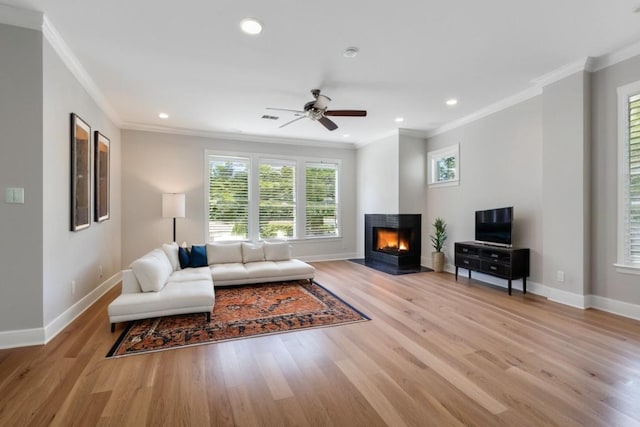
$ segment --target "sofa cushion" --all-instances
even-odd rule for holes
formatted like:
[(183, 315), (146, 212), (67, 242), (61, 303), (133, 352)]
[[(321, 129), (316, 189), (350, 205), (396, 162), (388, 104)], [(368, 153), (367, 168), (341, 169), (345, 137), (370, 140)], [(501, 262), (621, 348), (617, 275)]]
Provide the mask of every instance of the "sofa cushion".
[(173, 271), (171, 263), (162, 249), (157, 248), (131, 263), (131, 268), (138, 281), (143, 292), (157, 292), (163, 289), (166, 284), (169, 277)]
[(211, 281), (211, 274), (210, 270), (208, 266), (204, 267), (196, 268), (190, 268), (179, 270), (170, 275), (167, 283), (178, 282), (187, 282), (194, 281), (207, 280)]
[(291, 259), (291, 255), (290, 244), (287, 242), (265, 242), (264, 245), (265, 260), (270, 261), (274, 261), (287, 260)]
[(179, 260), (180, 266), (182, 269), (187, 268), (189, 267), (190, 261), (190, 253), (188, 248), (184, 247), (179, 247)]
[(242, 263), (242, 251), (240, 242), (234, 242), (230, 243), (206, 243), (207, 253), (208, 265), (228, 263)]
[(176, 242), (169, 244), (163, 244), (162, 249), (165, 253), (171, 264), (174, 272), (181, 268), (179, 260), (179, 248)]
[(255, 244), (246, 242), (242, 242), (242, 255), (244, 263), (265, 261), (264, 248), (262, 243)]
[(216, 281), (239, 280), (246, 280), (249, 276), (245, 267), (245, 264), (241, 263), (226, 263), (222, 264), (215, 264), (210, 266), (211, 275), (215, 286)]
[(190, 260), (189, 267), (196, 268), (201, 267), (205, 267), (208, 265), (207, 260), (207, 253), (205, 245), (197, 246), (199, 245), (192, 245), (190, 253)]

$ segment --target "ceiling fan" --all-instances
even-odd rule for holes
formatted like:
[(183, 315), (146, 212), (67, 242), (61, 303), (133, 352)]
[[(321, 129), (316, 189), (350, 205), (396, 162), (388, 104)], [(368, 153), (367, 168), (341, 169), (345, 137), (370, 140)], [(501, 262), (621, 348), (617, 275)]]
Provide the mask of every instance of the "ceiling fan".
[(328, 96), (322, 95), (320, 89), (313, 89), (310, 93), (314, 96), (315, 100), (308, 102), (304, 105), (303, 110), (298, 110), (274, 108), (266, 108), (270, 110), (287, 111), (296, 113), (298, 117), (280, 126), (282, 128), (306, 117), (314, 121), (318, 121), (326, 128), (330, 131), (332, 131), (338, 128), (337, 124), (326, 116), (360, 117), (364, 117), (368, 114), (366, 110), (327, 110), (327, 106), (331, 100)]

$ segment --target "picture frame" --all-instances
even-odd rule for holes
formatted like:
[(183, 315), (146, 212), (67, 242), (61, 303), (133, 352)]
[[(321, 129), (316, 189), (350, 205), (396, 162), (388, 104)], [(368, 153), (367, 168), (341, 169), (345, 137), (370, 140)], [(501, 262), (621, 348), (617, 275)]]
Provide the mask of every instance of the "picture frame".
[(455, 144), (441, 149), (432, 151), (428, 153), (428, 185), (431, 187), (446, 186), (459, 186), (460, 173), (459, 144)]
[(94, 221), (100, 222), (110, 219), (110, 139), (105, 136), (97, 130), (94, 133)]
[(91, 222), (91, 186), (90, 179), (91, 157), (91, 129), (89, 125), (75, 113), (71, 113), (71, 139), (70, 143), (71, 147), (70, 172), (71, 181), (70, 186), (71, 222), (70, 231), (78, 231), (89, 227)]

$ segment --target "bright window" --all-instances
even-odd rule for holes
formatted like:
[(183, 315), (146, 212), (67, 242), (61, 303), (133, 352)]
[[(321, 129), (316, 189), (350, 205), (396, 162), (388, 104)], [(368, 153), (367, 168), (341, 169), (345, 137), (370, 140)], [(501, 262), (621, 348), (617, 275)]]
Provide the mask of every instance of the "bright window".
[(248, 238), (249, 198), (249, 184), (250, 160), (246, 158), (216, 157), (210, 155), (208, 163), (209, 167), (208, 217), (208, 241), (215, 240), (242, 240)]
[(295, 189), (296, 167), (295, 161), (270, 160), (261, 160), (259, 167), (259, 192), (260, 196), (259, 209), (259, 239), (280, 238), (295, 238), (296, 220), (296, 193)]
[(306, 210), (305, 235), (308, 237), (325, 237), (338, 235), (338, 163), (312, 162), (307, 162), (305, 170)]
[(433, 151), (428, 153), (428, 181), (430, 186), (459, 185), (459, 173), (460, 169), (459, 160), (459, 147), (456, 143), (456, 145)]
[(640, 274), (640, 81), (618, 89), (619, 106), (618, 167), (618, 197), (619, 201), (618, 218), (618, 261), (617, 266), (623, 268), (623, 272)]

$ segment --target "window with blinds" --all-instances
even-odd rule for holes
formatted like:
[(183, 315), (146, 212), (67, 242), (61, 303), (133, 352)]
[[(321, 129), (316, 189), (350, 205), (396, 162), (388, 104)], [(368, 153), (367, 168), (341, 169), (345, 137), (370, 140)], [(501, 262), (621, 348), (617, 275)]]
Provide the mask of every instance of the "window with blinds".
[(247, 239), (248, 235), (249, 201), (249, 181), (250, 161), (246, 158), (237, 158), (209, 156), (209, 214), (208, 241), (215, 240), (238, 240)]
[(295, 237), (296, 221), (296, 190), (295, 186), (296, 174), (295, 161), (273, 160), (261, 160), (259, 166), (259, 239), (280, 238), (291, 238)]
[(314, 162), (307, 162), (305, 166), (306, 214), (305, 233), (307, 237), (321, 237), (338, 236), (338, 164), (334, 163)]
[(640, 265), (640, 94), (636, 94), (628, 98), (628, 138), (626, 152), (628, 173), (626, 195), (627, 212), (626, 225), (627, 230), (626, 235), (627, 240), (626, 244), (628, 252), (627, 254), (629, 262), (634, 265)]

